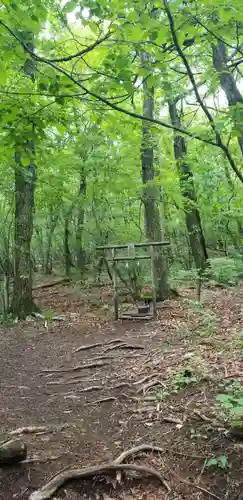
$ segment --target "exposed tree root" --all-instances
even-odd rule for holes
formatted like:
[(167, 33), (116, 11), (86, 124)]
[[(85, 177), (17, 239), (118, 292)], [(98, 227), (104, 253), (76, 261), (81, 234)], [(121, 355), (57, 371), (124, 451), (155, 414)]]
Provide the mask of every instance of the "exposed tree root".
[(75, 353), (82, 351), (89, 350), (93, 348), (100, 347), (104, 347), (107, 345), (119, 343), (124, 343), (124, 340), (120, 339), (116, 339), (108, 341), (103, 344), (104, 343), (97, 343), (86, 345), (82, 345), (74, 350), (74, 354)]
[(124, 342), (107, 348), (106, 347), (105, 352), (110, 351), (116, 349), (144, 349), (144, 347), (140, 345), (136, 345), (128, 344)]
[(69, 368), (57, 369), (46, 369), (42, 370), (41, 374), (48, 373), (54, 373), (52, 374), (59, 373), (67, 373), (84, 369), (89, 368), (93, 368), (107, 365), (109, 363), (101, 362), (98, 361), (94, 363), (87, 363), (83, 365), (77, 365), (73, 367)]
[(109, 402), (117, 400), (117, 398), (113, 397), (108, 397), (106, 398), (100, 399), (86, 403), (85, 402), (84, 406), (90, 406), (98, 404), (103, 404), (101, 403)]
[(103, 344), (101, 343), (96, 343), (88, 345), (83, 345), (75, 349), (74, 352), (75, 353), (82, 351), (89, 350), (94, 348), (103, 346)]
[(10, 436), (14, 436), (22, 434), (46, 433), (50, 433), (63, 430), (64, 429), (70, 426), (68, 425), (70, 424), (62, 424), (62, 425), (54, 427), (38, 426), (30, 426), (18, 428), (8, 433)]
[(122, 463), (128, 458), (134, 455), (136, 455), (143, 452), (148, 451), (154, 452), (165, 453), (165, 450), (160, 447), (155, 446), (146, 444), (142, 444), (130, 449), (123, 452), (114, 460), (114, 464), (115, 463), (119, 464)]
[(29, 496), (29, 500), (48, 500), (55, 494), (57, 490), (67, 482), (71, 480), (78, 479), (84, 479), (103, 474), (107, 474), (113, 471), (121, 470), (122, 471), (134, 471), (139, 472), (145, 474), (149, 474), (153, 476), (159, 480), (165, 487), (169, 491), (170, 489), (160, 473), (155, 469), (144, 466), (140, 466), (133, 464), (122, 464), (114, 462), (82, 469), (72, 469), (62, 472), (54, 477), (44, 486), (38, 490), (34, 492)]

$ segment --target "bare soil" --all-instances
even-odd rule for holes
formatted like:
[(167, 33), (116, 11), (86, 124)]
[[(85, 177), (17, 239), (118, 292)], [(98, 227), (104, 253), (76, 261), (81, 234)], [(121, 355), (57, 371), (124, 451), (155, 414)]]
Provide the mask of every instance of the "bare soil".
[[(45, 310), (65, 315), (65, 321), (49, 321), (46, 326), (42, 320), (30, 319), (0, 330), (0, 404), (1, 441), (7, 439), (11, 431), (28, 426), (45, 426), (43, 432), (20, 433), (28, 448), (28, 458), (24, 464), (0, 469), (0, 499), (28, 499), (31, 492), (41, 487), (62, 469), (99, 464), (114, 459), (124, 450), (142, 444), (151, 444), (162, 447), (163, 453), (147, 453), (137, 459), (136, 463), (154, 467), (161, 472), (171, 488), (170, 493), (153, 477), (141, 477), (134, 473), (125, 476), (117, 483), (115, 474), (85, 481), (72, 481), (56, 492), (53, 498), (70, 500), (99, 499), (153, 500), (206, 499), (212, 498), (236, 500), (243, 498), (243, 480), (242, 473), (243, 443), (228, 437), (226, 433), (227, 426), (216, 405), (215, 396), (221, 391), (220, 384), (243, 377), (241, 338), (243, 315), (242, 303), (243, 289), (204, 289), (200, 306), (196, 303), (193, 290), (181, 290), (181, 298), (160, 305), (156, 320), (113, 323), (112, 318), (112, 293), (109, 287), (97, 288), (82, 288), (78, 285), (67, 285), (35, 290), (36, 302)], [(206, 459), (226, 455), (229, 466), (224, 471), (217, 467), (205, 468)], [(92, 344), (101, 344), (92, 348), (75, 352), (77, 348)], [(119, 339), (125, 344), (113, 343)], [(156, 381), (157, 385), (148, 385)]]

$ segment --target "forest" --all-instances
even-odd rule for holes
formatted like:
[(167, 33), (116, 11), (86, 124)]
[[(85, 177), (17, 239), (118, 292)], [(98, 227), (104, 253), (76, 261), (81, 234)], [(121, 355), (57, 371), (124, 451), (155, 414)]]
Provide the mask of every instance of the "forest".
[[(1, 498), (44, 500), (60, 493), (60, 498), (77, 499), (97, 485), (91, 478), (117, 473), (107, 489), (99, 482), (99, 498), (136, 499), (237, 499), (242, 480), (239, 471), (242, 452), (238, 441), (243, 435), (243, 391), (241, 382), (243, 243), (243, 15), (240, 0), (134, 0), (0, 0), (0, 118), (1, 122), (0, 143), (0, 350), (3, 411), (3, 441), (0, 445), (0, 464), (20, 462), (24, 468), (36, 460), (41, 466), (30, 487), (27, 468), (11, 491), (9, 484), (12, 472), (0, 472)], [(83, 465), (92, 467), (70, 471), (78, 446), (92, 448), (101, 439), (105, 445), (82, 460)], [(65, 464), (71, 467), (39, 489), (49, 470), (56, 473)], [(73, 431), (59, 429), (65, 407)], [(63, 490), (63, 484), (77, 478), (80, 489)], [(52, 436), (49, 459), (42, 437), (47, 433)], [(128, 458), (141, 453), (145, 458), (139, 464), (127, 463)], [(143, 479), (144, 473), (150, 476), (140, 492), (137, 474)], [(88, 400), (89, 393), (101, 391), (99, 399)], [(84, 430), (76, 423), (81, 411)], [(116, 450), (131, 445), (129, 449), (119, 456)], [(63, 459), (63, 449), (69, 449), (70, 457)], [(108, 418), (114, 419), (111, 429), (106, 427)], [(45, 454), (35, 460), (37, 448)], [(167, 468), (170, 459), (174, 475)], [(129, 411), (136, 420), (130, 422)]]

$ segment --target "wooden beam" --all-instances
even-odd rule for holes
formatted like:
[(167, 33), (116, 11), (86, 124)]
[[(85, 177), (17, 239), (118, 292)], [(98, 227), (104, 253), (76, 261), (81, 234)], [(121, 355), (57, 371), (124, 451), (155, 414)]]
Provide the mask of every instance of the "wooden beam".
[(107, 258), (108, 262), (113, 261), (131, 261), (144, 260), (148, 260), (152, 257), (148, 256), (137, 256), (133, 257), (116, 257), (113, 259), (108, 259)]
[(96, 247), (96, 250), (105, 250), (122, 249), (126, 249), (130, 246), (132, 245), (136, 248), (142, 248), (154, 246), (166, 246), (170, 245), (170, 242), (169, 242), (163, 241), (165, 242), (148, 242), (144, 243), (128, 244), (115, 245), (99, 246)]

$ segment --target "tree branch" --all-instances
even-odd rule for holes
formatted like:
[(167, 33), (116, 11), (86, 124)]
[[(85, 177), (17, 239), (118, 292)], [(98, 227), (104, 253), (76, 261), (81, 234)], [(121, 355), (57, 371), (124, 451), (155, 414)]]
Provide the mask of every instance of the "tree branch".
[[(219, 148), (223, 150), (231, 165), (236, 174), (243, 183), (243, 176), (238, 169), (226, 146), (222, 142), (221, 138), (212, 123), (214, 124), (212, 116), (210, 122), (212, 127), (215, 132), (217, 142), (206, 138), (182, 128), (177, 127), (170, 124), (154, 118), (149, 118), (131, 111), (125, 109), (109, 101), (107, 98), (103, 97), (88, 89), (82, 84), (74, 78), (65, 70), (49, 60), (34, 53), (28, 47), (1, 19), (0, 24), (7, 30), (12, 37), (16, 39), (33, 58), (38, 61), (47, 64), (60, 73), (64, 75), (77, 86), (82, 89), (85, 93), (114, 110), (140, 120), (144, 120), (177, 132), (205, 143)], [(186, 63), (190, 74), (189, 76), (194, 87), (194, 91), (202, 104), (202, 109), (207, 109), (202, 101), (198, 92), (196, 83), (186, 58), (178, 43), (176, 34), (174, 29), (174, 36), (177, 43), (177, 50), (179, 55), (183, 58), (184, 64)], [(207, 110), (207, 115), (209, 119), (210, 114)], [(166, 6), (168, 3), (164, 0)]]
[(178, 54), (182, 60), (187, 71), (188, 76), (191, 82), (196, 98), (209, 122), (212, 129), (215, 134), (217, 146), (221, 149), (228, 160), (232, 169), (243, 184), (243, 175), (238, 168), (233, 158), (230, 153), (228, 148), (223, 142), (221, 136), (217, 130), (213, 117), (209, 111), (206, 105), (203, 101), (199, 93), (196, 81), (186, 56), (180, 46), (175, 29), (174, 20), (169, 7), (168, 0), (163, 0), (165, 9), (169, 23), (171, 33), (174, 44), (177, 50)]
[[(72, 55), (66, 56), (66, 57), (50, 59), (42, 58), (46, 62), (51, 62), (53, 63), (58, 62), (58, 63), (62, 62), (66, 62), (70, 61), (75, 58), (82, 56), (88, 53), (98, 46), (104, 41), (110, 37), (111, 33), (112, 32), (108, 32), (107, 34), (102, 37), (102, 38), (97, 40), (92, 44), (84, 49)], [(17, 40), (18, 40), (25, 49), (25, 50), (29, 52), (34, 59), (39, 60), (39, 56), (34, 53), (28, 46), (28, 45), (24, 43), (18, 35), (16, 35), (12, 29), (1, 20), (0, 19), (0, 24), (5, 27), (6, 30)]]

